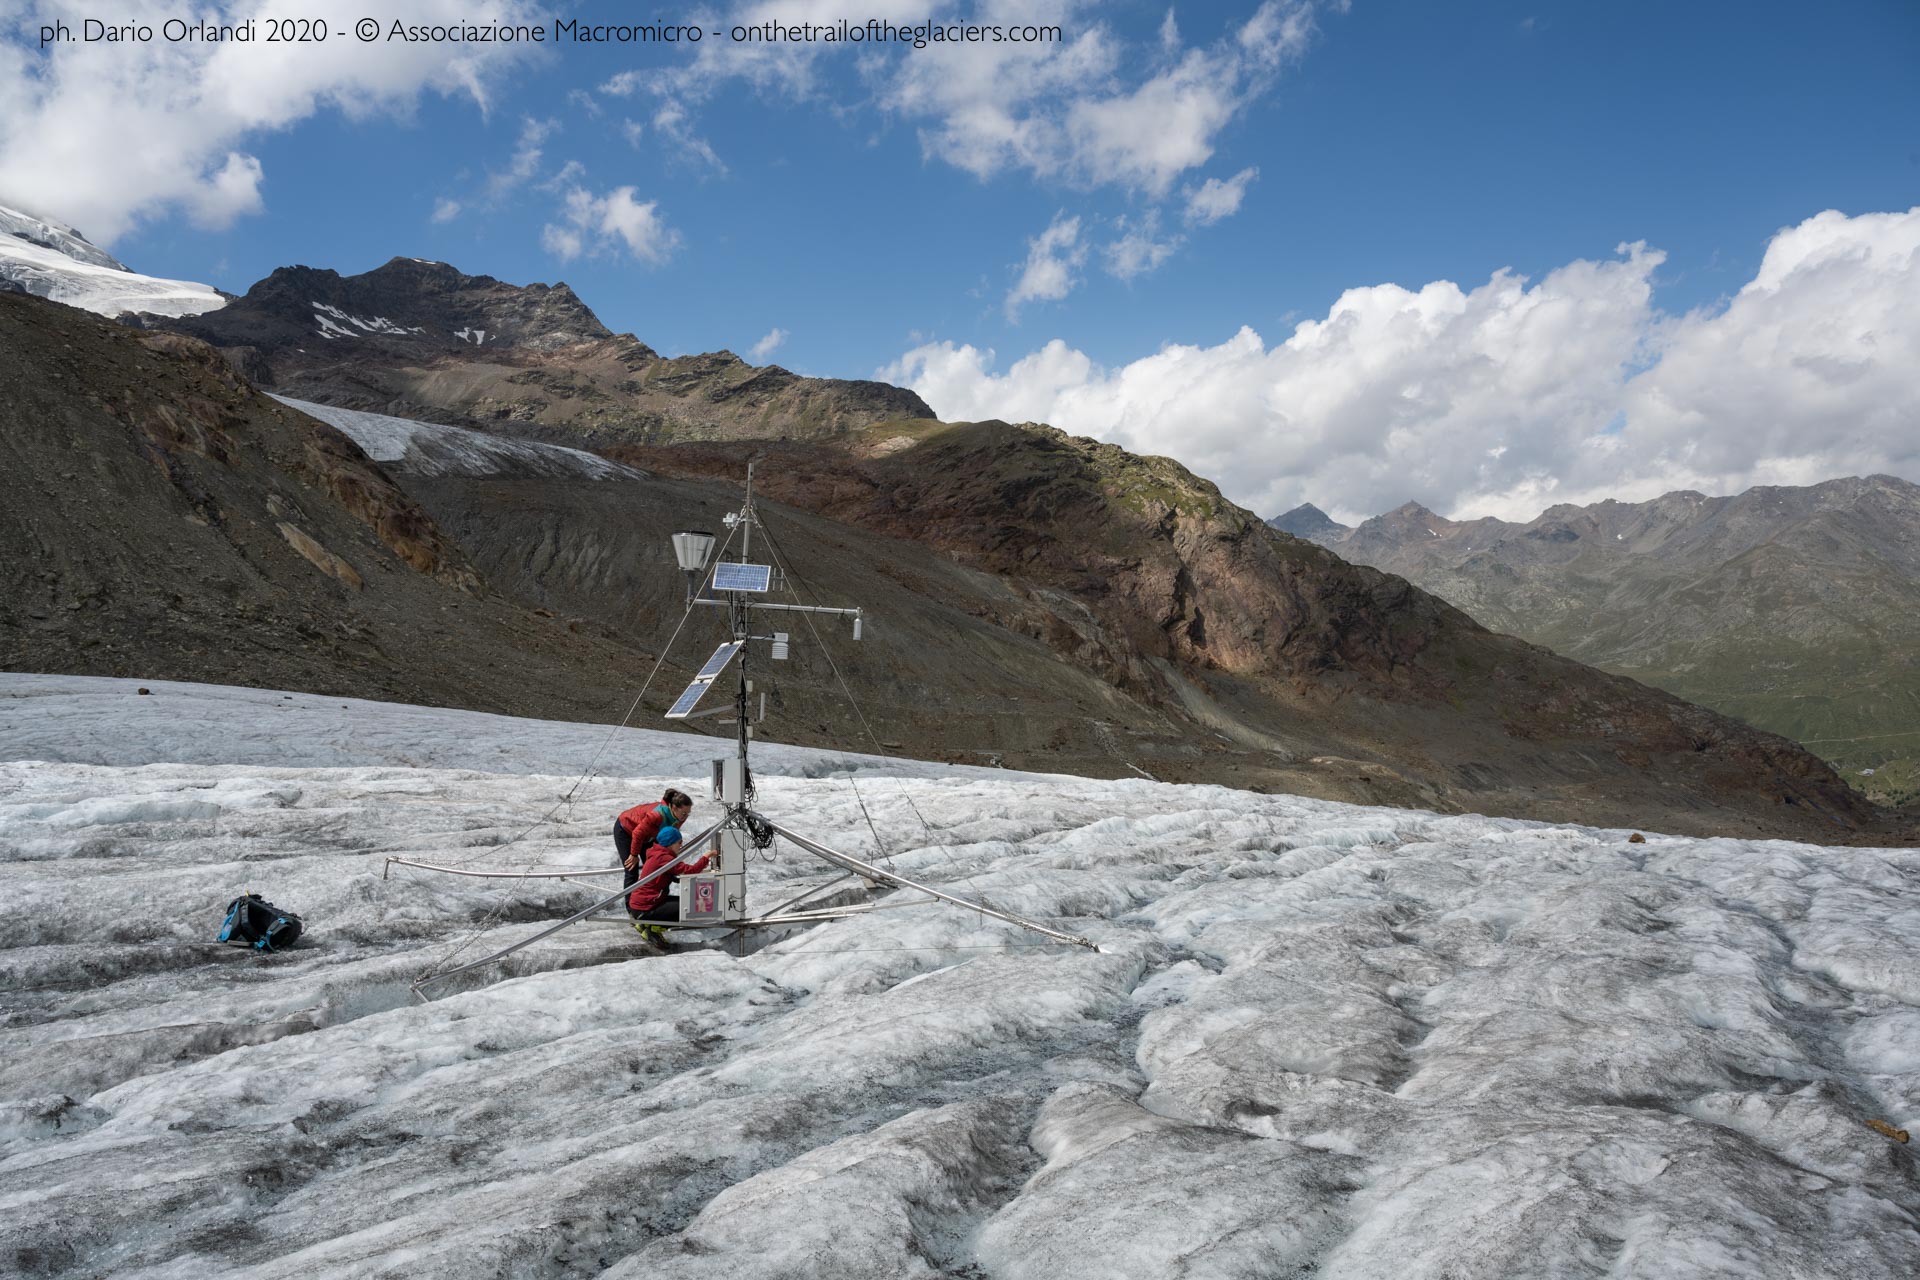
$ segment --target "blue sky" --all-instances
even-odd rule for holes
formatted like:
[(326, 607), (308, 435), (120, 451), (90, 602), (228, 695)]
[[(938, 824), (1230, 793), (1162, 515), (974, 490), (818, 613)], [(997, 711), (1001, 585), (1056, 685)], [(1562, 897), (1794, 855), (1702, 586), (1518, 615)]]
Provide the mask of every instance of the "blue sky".
[[(1320, 12), (1313, 42), (1261, 97), (1216, 135), (1214, 157), (1190, 176), (1224, 178), (1257, 167), (1238, 214), (1194, 232), (1158, 269), (1123, 282), (1090, 265), (1085, 284), (1063, 301), (1030, 305), (1011, 323), (1001, 306), (1032, 238), (1061, 210), (1089, 221), (1144, 217), (1155, 203), (1138, 192), (1009, 170), (983, 179), (923, 154), (917, 123), (877, 108), (849, 53), (822, 54), (819, 91), (805, 99), (731, 82), (699, 109), (693, 128), (725, 166), (723, 173), (648, 126), (654, 100), (592, 92), (622, 70), (651, 74), (689, 59), (657, 49), (567, 50), (534, 63), (497, 88), (484, 115), (470, 99), (425, 95), (410, 119), (349, 120), (331, 110), (250, 142), (264, 169), (264, 211), (212, 232), (175, 213), (120, 239), (116, 249), (139, 269), (241, 289), (276, 266), (296, 261), (354, 272), (399, 254), (433, 257), (512, 281), (569, 279), (609, 323), (666, 350), (744, 349), (776, 326), (791, 333), (777, 358), (814, 372), (865, 376), (924, 334), (1011, 348), (1059, 335), (1101, 361), (1121, 361), (1170, 341), (1216, 341), (1244, 323), (1274, 334), (1356, 285), (1483, 280), (1501, 266), (1529, 275), (1642, 238), (1670, 254), (1657, 282), (1667, 307), (1682, 310), (1739, 287), (1775, 229), (1830, 207), (1851, 213), (1908, 207), (1920, 192), (1920, 6), (1898, 3), (1833, 5), (1814, 18), (1804, 5), (1522, 4), (1437, 5), (1410, 0), (1359, 0), (1346, 13)], [(661, 265), (614, 253), (564, 263), (540, 244), (555, 202), (535, 187), (573, 159), (599, 187), (632, 185), (682, 237), (681, 248)], [(1102, 22), (1144, 62), (1152, 56), (1167, 6), (1114, 3), (1065, 19), (1067, 36)], [(493, 202), (480, 195), (487, 175), (508, 169), (527, 120), (556, 121), (535, 179)], [(1254, 4), (1173, 7), (1183, 39), (1216, 40)], [(464, 213), (442, 226), (429, 220), (439, 198), (461, 199)], [(614, 15), (626, 6), (582, 5), (579, 14)], [(626, 120), (643, 125), (638, 146), (622, 135)]]
[[(1020, 18), (1057, 15), (1066, 39), (1099, 46), (1079, 83), (1061, 47), (1003, 54), (984, 94), (958, 92), (935, 54), (817, 47), (777, 64), (708, 39), (697, 54), (663, 47), (566, 48), (490, 71), (482, 96), (447, 90), (446, 54), (426, 54), (361, 96), (348, 48), (331, 48), (343, 70), (303, 85), (304, 106), (220, 107), (207, 149), (181, 144), (183, 163), (212, 172), (228, 149), (257, 161), (257, 180), (219, 196), (156, 177), (149, 198), (98, 182), (59, 208), (55, 165), (0, 152), (0, 187), (29, 185), (41, 212), (79, 223), (101, 208), (117, 253), (137, 269), (237, 290), (287, 262), (361, 271), (401, 253), (516, 282), (567, 280), (609, 324), (669, 353), (751, 348), (776, 328), (787, 335), (764, 358), (823, 376), (932, 375), (900, 358), (931, 343), (982, 354), (976, 366), (997, 373), (1056, 339), (1099, 371), (1119, 371), (1173, 343), (1212, 348), (1248, 325), (1271, 347), (1354, 288), (1451, 282), (1470, 292), (1504, 268), (1532, 280), (1639, 240), (1666, 256), (1640, 273), (1651, 294), (1643, 336), (1665, 318), (1719, 305), (1754, 277), (1775, 233), (1831, 208), (1855, 216), (1920, 205), (1920, 6), (1901, 0), (1836, 5), (1577, 3), (1107, 4), (993, 5)], [(1185, 57), (1227, 82), (1217, 119), (1161, 143), (1151, 109), (1120, 120), (1148, 158), (1087, 153), (1085, 139), (1055, 137), (1027, 156), (966, 136), (995, 86), (1016, 88), (1015, 122), (1059, 125), (1077, 101), (1138, 96)], [(1239, 206), (1208, 223), (1190, 218), (1192, 192), (1241, 177)], [(1053, 285), (1024, 302), (1015, 295), (1037, 241), (1052, 246)], [(1260, 60), (1242, 30), (1263, 16), (1297, 25)], [(789, 9), (972, 11), (974, 6), (879, 0), (867, 8), (821, 0)], [(607, 198), (623, 190), (625, 215), (645, 210), (638, 241), (607, 232)], [(604, 21), (635, 16), (629, 5), (585, 4), (544, 10)], [(1131, 234), (1144, 255), (1124, 280), (1109, 269), (1109, 251)], [(1434, 478), (1429, 496), (1458, 506), (1473, 486)], [(88, 50), (63, 49), (67, 80), (83, 88)], [(19, 49), (16, 60), (45, 84), (54, 62)], [(713, 27), (766, 3), (706, 10)], [(470, 9), (528, 9), (520, 0), (489, 0)], [(1385, 500), (1362, 485), (1349, 505)], [(29, 18), (61, 5), (26, 0)]]

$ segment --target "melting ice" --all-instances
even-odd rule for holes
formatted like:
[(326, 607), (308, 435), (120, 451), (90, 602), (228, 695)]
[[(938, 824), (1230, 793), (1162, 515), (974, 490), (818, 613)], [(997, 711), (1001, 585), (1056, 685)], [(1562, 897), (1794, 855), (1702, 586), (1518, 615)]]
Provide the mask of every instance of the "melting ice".
[[(1912, 1276), (1920, 1196), (1912, 1152), (1867, 1126), (1920, 1122), (1920, 852), (1698, 839), (1344, 805), (1209, 787), (1035, 776), (768, 747), (756, 759), (761, 809), (848, 852), (1099, 940), (1099, 953), (1061, 947), (951, 907), (901, 907), (796, 933), (743, 957), (708, 950), (641, 959), (623, 922), (581, 924), (424, 1004), (409, 999), (410, 981), (518, 940), (608, 892), (601, 881), (490, 881), (384, 869), (388, 855), (494, 869), (609, 867), (612, 814), (673, 784), (701, 796), (714, 741), (246, 689), (0, 675), (0, 1271), (21, 1275), (310, 1276), (1120, 1277)], [(306, 916), (310, 933), (294, 951), (265, 957), (208, 944), (227, 900), (248, 888)], [(765, 906), (836, 874), (782, 843), (751, 871)]]

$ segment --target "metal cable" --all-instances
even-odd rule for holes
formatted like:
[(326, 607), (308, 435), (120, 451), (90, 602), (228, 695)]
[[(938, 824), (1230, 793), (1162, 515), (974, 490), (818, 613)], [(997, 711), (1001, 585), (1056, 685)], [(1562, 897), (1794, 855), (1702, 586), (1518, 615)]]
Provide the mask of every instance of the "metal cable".
[[(620, 722), (609, 730), (581, 775), (562, 797), (539, 819), (502, 845), (489, 847), (493, 851), (511, 847), (550, 821), (560, 808), (570, 804), (575, 794), (593, 775), (599, 759), (620, 731), (627, 726), (663, 665), (666, 657), (692, 614), (694, 598), (687, 599), (682, 616), (666, 645), (662, 647), (643, 685)], [(487, 916), (447, 954), (430, 963), (428, 973), (456, 958), (490, 927), (504, 909), (511, 893), (511, 887), (503, 886)], [(727, 538), (711, 559), (716, 561), (723, 556), (738, 526), (728, 532)], [(522, 870), (522, 876), (536, 864), (529, 863)], [(477, 859), (477, 855), (464, 861), (468, 863)]]
[[(888, 758), (861, 707), (812, 620), (812, 615), (803, 613), (802, 617), (852, 708), (876, 755)], [(987, 901), (967, 870), (944, 844), (938, 843), (934, 830), (911, 796), (902, 779), (896, 779), (902, 797), (919, 821), (934, 847), (940, 850), (967, 883), (968, 887), (983, 903)], [(790, 579), (804, 587), (815, 605), (820, 599), (805, 578), (788, 568), (777, 538), (769, 525), (762, 521), (761, 526), (776, 562)], [(883, 860), (890, 863), (892, 855), (887, 853), (850, 771), (848, 779)]]

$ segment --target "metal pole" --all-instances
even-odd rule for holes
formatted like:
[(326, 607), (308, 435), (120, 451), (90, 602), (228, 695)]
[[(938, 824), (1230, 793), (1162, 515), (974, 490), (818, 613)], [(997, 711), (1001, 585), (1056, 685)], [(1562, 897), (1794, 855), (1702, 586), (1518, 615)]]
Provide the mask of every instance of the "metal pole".
[(687, 858), (697, 844), (712, 834), (721, 824), (715, 824), (693, 840), (683, 842), (681, 854), (654, 872), (639, 878), (635, 883), (592, 905), (541, 932), (488, 956), (452, 970), (417, 980), (410, 986), (416, 994), (425, 987), (464, 972), (489, 964), (543, 939), (609, 905), (625, 898), (635, 889), (656, 879)]
[(750, 561), (751, 530), (753, 521), (752, 490), (754, 459), (748, 458), (745, 498), (743, 512), (743, 544), (741, 558), (743, 562)]
[(386, 860), (387, 866), (398, 865), (470, 877), (531, 879), (552, 878), (556, 879), (594, 877), (622, 873), (623, 867), (555, 872), (526, 872), (475, 870), (415, 861), (390, 855)]
[[(579, 878), (615, 874), (624, 871), (622, 867), (556, 872), (522, 872), (487, 870), (474, 870), (414, 861), (389, 854), (386, 865), (401, 865), (451, 874), (482, 878)], [(685, 840), (685, 847), (691, 849), (710, 836), (721, 826), (717, 821), (705, 830)]]
[(1028, 919), (959, 898), (840, 853), (774, 822), (773, 829), (803, 849), (831, 863), (856, 872), (871, 880), (919, 890), (941, 900), (1049, 937), (1063, 943), (1098, 951), (1098, 945), (1085, 937), (1063, 933)]

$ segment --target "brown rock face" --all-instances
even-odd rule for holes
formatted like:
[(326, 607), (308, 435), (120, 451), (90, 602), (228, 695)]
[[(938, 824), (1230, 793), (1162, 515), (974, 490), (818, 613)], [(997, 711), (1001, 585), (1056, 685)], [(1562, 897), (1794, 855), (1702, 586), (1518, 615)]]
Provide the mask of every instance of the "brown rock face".
[(468, 276), (445, 264), (398, 258), (355, 277), (304, 267), (281, 268), (225, 308), (193, 318), (142, 317), (150, 328), (201, 338), (219, 349), (252, 382), (296, 398), (398, 416), (554, 440), (618, 442), (837, 434), (889, 418), (933, 416), (914, 393), (874, 382), (803, 378), (776, 366), (754, 367), (729, 352), (664, 358), (631, 336), (611, 333), (565, 284), (513, 286), (486, 276)]
[[(1483, 627), (1400, 578), (1344, 563), (1327, 550), (1274, 531), (1177, 465), (1042, 427), (989, 424), (885, 423), (837, 444), (765, 443), (755, 482), (769, 497), (850, 525), (931, 547), (964, 565), (1008, 578), (1032, 611), (1003, 618), (1132, 695), (1203, 721), (1231, 740), (1284, 759), (1283, 774), (1307, 760), (1379, 761), (1434, 805), (1496, 812), (1580, 814), (1586, 820), (1661, 825), (1646, 813), (1663, 810), (1667, 829), (1791, 830), (1830, 839), (1887, 831), (1884, 816), (1846, 787), (1822, 762), (1789, 742)], [(714, 477), (740, 474), (740, 450), (707, 444), (607, 451), (662, 474)]]
[(206, 344), (175, 334), (138, 332), (41, 298), (0, 293), (0, 517), (0, 669), (201, 680), (503, 710), (594, 717), (619, 704), (618, 672), (633, 661), (632, 652), (536, 618), (487, 591), (471, 564), (425, 513), (343, 434), (260, 395)]

